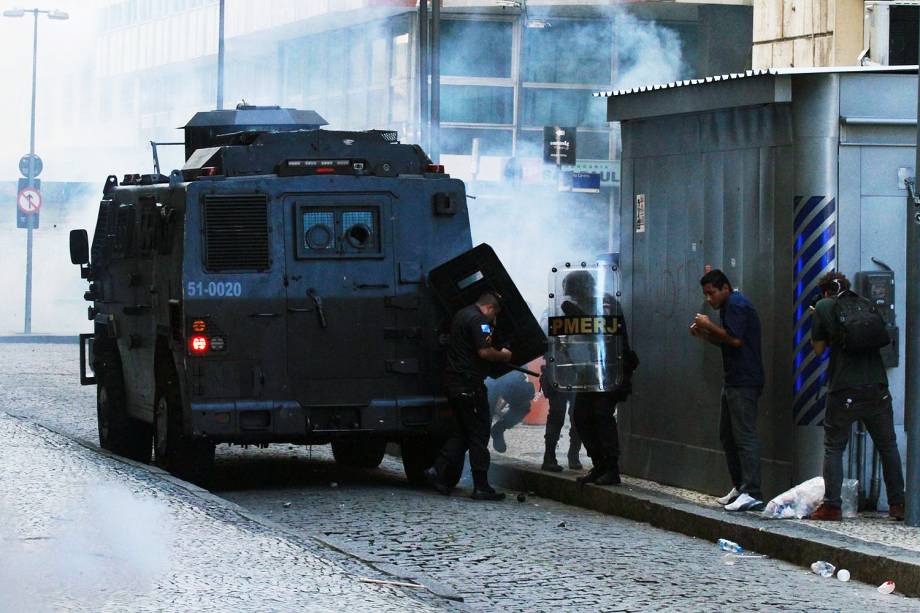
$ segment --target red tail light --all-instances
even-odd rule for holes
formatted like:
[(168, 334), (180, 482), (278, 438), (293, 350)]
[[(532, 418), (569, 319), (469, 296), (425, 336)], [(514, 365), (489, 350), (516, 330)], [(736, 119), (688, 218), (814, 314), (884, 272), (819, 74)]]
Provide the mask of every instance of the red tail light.
[(436, 173), (443, 174), (445, 173), (445, 169), (444, 165), (436, 164), (430, 164), (426, 166), (426, 172), (431, 173)]
[(208, 338), (204, 336), (197, 335), (190, 338), (190, 348), (193, 353), (200, 354), (207, 352), (209, 348), (209, 343)]

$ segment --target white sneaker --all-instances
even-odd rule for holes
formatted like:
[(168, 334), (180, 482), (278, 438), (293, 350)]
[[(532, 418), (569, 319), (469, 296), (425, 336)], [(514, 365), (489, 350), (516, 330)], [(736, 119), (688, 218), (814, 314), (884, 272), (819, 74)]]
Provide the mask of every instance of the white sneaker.
[(763, 507), (763, 502), (752, 497), (745, 493), (741, 493), (735, 501), (724, 506), (724, 510), (732, 512), (754, 510), (758, 510)]
[(733, 487), (729, 493), (722, 497), (716, 499), (717, 503), (722, 506), (724, 506), (733, 502), (739, 497), (740, 493), (737, 488)]

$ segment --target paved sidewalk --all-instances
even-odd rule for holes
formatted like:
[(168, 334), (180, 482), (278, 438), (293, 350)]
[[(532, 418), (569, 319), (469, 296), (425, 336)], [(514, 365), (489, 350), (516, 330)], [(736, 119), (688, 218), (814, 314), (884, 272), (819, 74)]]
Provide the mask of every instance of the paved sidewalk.
[[(756, 513), (733, 514), (724, 511), (711, 496), (624, 475), (622, 487), (578, 486), (573, 480), (585, 471), (566, 470), (561, 473), (541, 472), (544, 427), (522, 424), (504, 434), (509, 450), (504, 454), (493, 452), (497, 482), (506, 487), (530, 491), (563, 502), (626, 517), (693, 536), (715, 540), (722, 537), (738, 542), (745, 548), (805, 566), (822, 559), (850, 570), (854, 579), (879, 584), (888, 579), (895, 580), (899, 592), (920, 597), (920, 530), (891, 520), (883, 513), (863, 513), (858, 518), (835, 522), (767, 519)], [(558, 461), (564, 465), (568, 441), (568, 422), (557, 450)], [(582, 449), (581, 460), (587, 469), (592, 465)]]
[(360, 581), (363, 577), (386, 581), (393, 578), (311, 539), (298, 537), (250, 517), (233, 505), (148, 468), (108, 457), (41, 428), (0, 412), (0, 536), (3, 552), (0, 562), (0, 611), (188, 611), (227, 610), (372, 611), (443, 610), (449, 604), (424, 590), (414, 590)]

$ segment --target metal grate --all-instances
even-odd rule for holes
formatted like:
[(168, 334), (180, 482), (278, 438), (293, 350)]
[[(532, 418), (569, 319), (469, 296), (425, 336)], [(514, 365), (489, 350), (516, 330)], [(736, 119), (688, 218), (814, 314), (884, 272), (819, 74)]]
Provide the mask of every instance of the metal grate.
[(204, 196), (205, 266), (207, 270), (215, 272), (230, 271), (258, 271), (270, 268), (271, 259), (270, 254), (268, 214), (268, 199), (266, 195), (258, 194), (247, 194), (243, 195), (220, 195)]

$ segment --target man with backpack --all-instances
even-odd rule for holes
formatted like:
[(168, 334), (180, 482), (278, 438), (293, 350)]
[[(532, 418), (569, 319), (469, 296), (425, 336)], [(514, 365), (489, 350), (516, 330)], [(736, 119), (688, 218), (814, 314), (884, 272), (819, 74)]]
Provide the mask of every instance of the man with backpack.
[(892, 405), (885, 368), (879, 350), (890, 342), (887, 329), (874, 304), (850, 290), (850, 281), (841, 272), (830, 272), (819, 279), (818, 286), (823, 297), (813, 307), (811, 338), (814, 351), (820, 356), (830, 347), (829, 378), (825, 420), (825, 452), (823, 470), (825, 485), (824, 502), (809, 517), (814, 520), (837, 521), (841, 519), (841, 491), (843, 475), (842, 459), (854, 421), (862, 421), (880, 455), (889, 503), (889, 517), (904, 520), (904, 482), (895, 432)]

